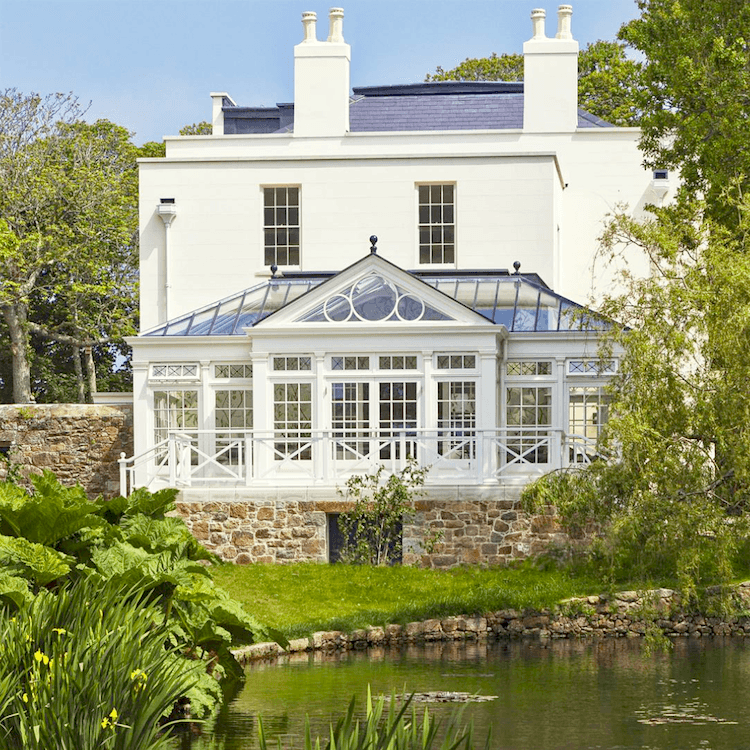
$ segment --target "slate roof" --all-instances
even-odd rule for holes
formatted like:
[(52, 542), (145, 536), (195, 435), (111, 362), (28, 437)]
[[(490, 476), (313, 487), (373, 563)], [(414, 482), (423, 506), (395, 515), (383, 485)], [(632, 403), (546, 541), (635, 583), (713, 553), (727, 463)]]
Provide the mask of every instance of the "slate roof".
[[(450, 81), (390, 86), (360, 87), (354, 88), (350, 108), (350, 132), (381, 132), (521, 129), (523, 125), (523, 82), (466, 82)], [(270, 108), (224, 106), (225, 134), (283, 133), (293, 131), (293, 104), (280, 104)], [(614, 127), (609, 123), (583, 110), (578, 109), (578, 128)]]

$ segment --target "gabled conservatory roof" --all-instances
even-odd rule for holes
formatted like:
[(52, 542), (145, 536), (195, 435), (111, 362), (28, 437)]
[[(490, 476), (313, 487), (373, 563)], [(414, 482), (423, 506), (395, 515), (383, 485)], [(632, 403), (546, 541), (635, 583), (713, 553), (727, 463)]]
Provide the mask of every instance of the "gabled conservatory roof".
[[(582, 306), (554, 292), (535, 274), (511, 274), (505, 270), (490, 271), (414, 271), (410, 274), (496, 324), (503, 325), (511, 332), (556, 332), (601, 330), (609, 327), (609, 323)], [(271, 279), (145, 332), (141, 336), (213, 336), (244, 335), (246, 328), (253, 326), (336, 275), (332, 273), (303, 273), (299, 272)]]

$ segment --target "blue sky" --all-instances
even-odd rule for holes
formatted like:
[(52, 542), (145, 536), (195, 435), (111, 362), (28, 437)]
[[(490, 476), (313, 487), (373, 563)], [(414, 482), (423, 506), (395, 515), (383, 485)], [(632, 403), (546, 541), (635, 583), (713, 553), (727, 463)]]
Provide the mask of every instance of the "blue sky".
[[(293, 99), (293, 46), (302, 39), (301, 12), (311, 10), (318, 13), (318, 38), (326, 38), (328, 7), (339, 4), (345, 10), (344, 37), (352, 47), (352, 86), (419, 82), (438, 65), (449, 69), (468, 57), (488, 56), (491, 52), (521, 52), (523, 42), (531, 36), (530, 9), (540, 6), (547, 9), (547, 35), (555, 35), (557, 1), (541, 0), (336, 0), (327, 4), (317, 0), (39, 0), (0, 0), (0, 88), (14, 87), (23, 92), (73, 92), (85, 103), (92, 102), (86, 119), (107, 118), (134, 131), (136, 144), (177, 133), (181, 126), (210, 118), (210, 91), (227, 91), (240, 105), (271, 105)], [(582, 45), (598, 39), (613, 39), (622, 23), (638, 15), (635, 0), (573, 0), (573, 35)]]

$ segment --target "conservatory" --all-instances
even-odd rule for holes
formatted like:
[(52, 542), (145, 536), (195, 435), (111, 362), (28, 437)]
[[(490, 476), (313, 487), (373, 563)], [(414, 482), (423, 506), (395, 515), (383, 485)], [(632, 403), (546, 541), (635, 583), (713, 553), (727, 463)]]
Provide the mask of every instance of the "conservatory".
[(135, 456), (120, 461), (123, 493), (137, 486), (216, 487), (337, 487), (350, 476), (382, 466), (398, 472), (410, 458), (429, 468), (427, 483), (469, 485), (520, 483), (551, 469), (590, 462), (596, 451), (597, 436), (607, 416), (606, 382), (615, 373), (616, 361), (598, 357), (598, 337), (607, 322), (554, 292), (537, 275), (511, 271), (404, 270), (376, 254), (374, 243), (371, 253), (339, 273), (288, 272), (147, 331), (132, 340), (136, 423), (146, 427), (137, 431)]

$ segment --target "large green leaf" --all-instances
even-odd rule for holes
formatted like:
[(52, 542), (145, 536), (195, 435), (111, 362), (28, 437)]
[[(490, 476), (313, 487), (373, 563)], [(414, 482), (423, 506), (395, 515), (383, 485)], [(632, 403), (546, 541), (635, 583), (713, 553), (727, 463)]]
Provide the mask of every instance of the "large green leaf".
[(134, 546), (139, 547), (151, 552), (181, 549), (189, 559), (195, 560), (199, 559), (210, 560), (215, 559), (192, 535), (182, 520), (174, 517), (158, 518), (152, 518), (142, 513), (123, 518), (120, 527), (122, 531), (123, 540)]
[(33, 598), (27, 580), (12, 573), (8, 570), (0, 570), (0, 600), (12, 602), (18, 609)]
[(145, 589), (152, 589), (162, 585), (172, 589), (180, 585), (191, 587), (195, 576), (209, 577), (204, 566), (190, 561), (181, 555), (181, 551), (167, 551), (157, 554), (152, 553), (124, 542), (117, 541), (109, 547), (97, 550), (92, 554), (92, 562), (105, 579), (124, 586), (137, 585)]
[(47, 471), (41, 476), (35, 476), (31, 478), (36, 491), (31, 495), (9, 483), (0, 484), (0, 533), (10, 536), (22, 537), (33, 542), (49, 546), (53, 546), (84, 528), (100, 524), (104, 522), (96, 516), (96, 506), (88, 500), (83, 489), (79, 486), (68, 488), (62, 486), (51, 472)]
[(4, 566), (9, 572), (13, 571), (30, 579), (39, 587), (66, 576), (70, 571), (74, 559), (49, 547), (20, 538), (9, 537), (0, 535), (0, 565)]

